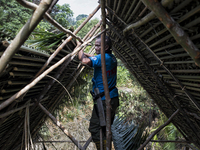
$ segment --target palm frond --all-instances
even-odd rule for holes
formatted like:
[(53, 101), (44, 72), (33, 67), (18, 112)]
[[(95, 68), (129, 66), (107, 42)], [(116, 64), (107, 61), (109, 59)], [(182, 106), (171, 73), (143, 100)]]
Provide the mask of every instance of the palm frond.
[(30, 45), (38, 48), (39, 48), (43, 50), (47, 50), (51, 48), (55, 48), (55, 46), (57, 46), (63, 41), (61, 40), (66, 38), (66, 34), (65, 33), (61, 33), (57, 34), (48, 32), (35, 32), (33, 33), (34, 39), (28, 40), (27, 41), (28, 44), (32, 44)]
[(144, 124), (140, 125), (136, 125), (132, 122), (134, 121), (125, 122), (126, 118), (121, 118), (115, 117), (115, 119), (113, 124), (111, 127), (112, 135), (114, 146), (116, 150), (120, 150), (124, 149), (129, 150), (137, 150), (141, 144), (145, 141), (148, 135), (146, 132), (144, 135), (145, 128)]

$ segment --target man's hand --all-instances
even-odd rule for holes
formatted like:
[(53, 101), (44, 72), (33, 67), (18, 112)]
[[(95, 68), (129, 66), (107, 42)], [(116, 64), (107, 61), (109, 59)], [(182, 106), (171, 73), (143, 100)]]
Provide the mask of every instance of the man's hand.
[(79, 60), (84, 64), (91, 66), (92, 66), (92, 62), (91, 61), (88, 57), (92, 57), (94, 55), (84, 53), (82, 49), (80, 52), (79, 50), (78, 56)]
[(95, 55), (91, 54), (84, 53), (85, 56), (89, 57), (93, 57)]

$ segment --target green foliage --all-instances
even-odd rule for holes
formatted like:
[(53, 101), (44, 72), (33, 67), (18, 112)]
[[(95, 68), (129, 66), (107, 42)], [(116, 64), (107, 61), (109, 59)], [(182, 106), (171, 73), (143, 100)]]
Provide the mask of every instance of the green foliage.
[(51, 14), (53, 19), (54, 19), (64, 27), (67, 28), (69, 26), (69, 22), (68, 20), (73, 16), (73, 12), (70, 8), (69, 4), (64, 4), (62, 5), (56, 4), (53, 9)]
[(88, 16), (89, 15), (81, 14), (76, 17), (76, 21), (78, 21), (84, 18), (87, 18)]
[(35, 38), (31, 40), (27, 40), (27, 43), (30, 44), (32, 45), (30, 46), (37, 47), (39, 49), (48, 51), (48, 50), (57, 48), (57, 46), (63, 41), (61, 40), (66, 38), (66, 34), (65, 33), (53, 34), (55, 33), (45, 32), (33, 32), (32, 34)]
[[(11, 33), (14, 33), (15, 36), (33, 14), (33, 11), (20, 5), (19, 3), (14, 0), (1, 0), (0, 3), (0, 20), (1, 20), (0, 24), (0, 28), (2, 28)], [(60, 5), (56, 4), (52, 11), (51, 15), (54, 20), (55, 20), (63, 26), (67, 28), (70, 24), (69, 21), (73, 15), (73, 11), (70, 8), (69, 4)], [(56, 28), (45, 20), (42, 20), (38, 25), (35, 30), (39, 32), (50, 31), (50, 32), (56, 29)], [(28, 0), (30, 1), (32, 0)]]
[[(69, 4), (66, 4), (62, 5), (56, 4), (52, 10), (51, 15), (54, 20), (55, 20), (64, 27), (67, 28), (72, 24), (70, 23), (72, 19), (71, 17), (73, 16), (73, 12), (70, 8)], [(46, 31), (50, 32), (54, 30), (58, 30), (56, 28), (45, 20), (42, 20), (36, 28), (36, 31), (40, 31), (42, 32)]]
[[(96, 18), (97, 19), (93, 19), (86, 23), (86, 25), (81, 29), (77, 35), (82, 38), (89, 32), (91, 28), (99, 22), (100, 21)], [(78, 28), (85, 19), (86, 18), (82, 18), (82, 19), (76, 22), (76, 24), (75, 28)]]
[(11, 33), (12, 33), (16, 34), (22, 27), (27, 21), (30, 17), (32, 12), (31, 10), (24, 7), (19, 4), (14, 0), (1, 0), (0, 3), (0, 21), (1, 19), (0, 26), (2, 27)]
[[(164, 127), (158, 134), (154, 136), (153, 140), (171, 140), (173, 141), (183, 139), (183, 136), (181, 134), (177, 129), (171, 122), (170, 124)], [(176, 148), (176, 144), (174, 143), (152, 143), (152, 147), (156, 148), (154, 149), (156, 150), (160, 150), (161, 147), (162, 149), (163, 150), (175, 150)], [(167, 117), (161, 112), (160, 113), (160, 117), (156, 125), (157, 127), (152, 129), (150, 132), (154, 132), (156, 129), (167, 121)]]
[(125, 68), (120, 60), (118, 60), (117, 77), (117, 86), (119, 90), (119, 94), (120, 104), (118, 111), (118, 115), (121, 116), (125, 116), (126, 118), (133, 119), (134, 117), (135, 122), (138, 123), (142, 121), (145, 121), (147, 124), (148, 122), (152, 118), (152, 114), (149, 114), (151, 109), (152, 111), (151, 112), (156, 112), (156, 108), (157, 109), (152, 101), (148, 96), (146, 92), (135, 79), (133, 75), (129, 73), (129, 71)]

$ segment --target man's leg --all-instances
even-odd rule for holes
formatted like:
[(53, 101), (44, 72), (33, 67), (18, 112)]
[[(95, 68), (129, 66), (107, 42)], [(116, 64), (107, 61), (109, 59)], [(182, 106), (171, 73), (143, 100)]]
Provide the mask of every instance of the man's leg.
[[(92, 114), (92, 116), (90, 120), (89, 132), (91, 133), (93, 141), (95, 142), (96, 146), (100, 145), (100, 127), (101, 129), (98, 115), (98, 112), (94, 103)], [(111, 125), (112, 125), (114, 118), (116, 110), (119, 105), (119, 101), (118, 97), (116, 97), (111, 99)], [(105, 146), (106, 140), (106, 127), (103, 127), (102, 130), (103, 134), (103, 138), (104, 144)], [(106, 104), (104, 99), (103, 101), (102, 101), (105, 115), (106, 118)]]
[[(117, 107), (119, 106), (119, 101), (118, 97), (114, 97), (116, 98), (112, 98), (110, 103), (111, 107), (111, 126), (113, 123), (114, 119)], [(106, 128), (107, 127), (103, 128), (103, 135), (104, 145), (104, 149), (106, 149)], [(106, 118), (106, 105), (105, 101), (102, 101), (104, 109), (105, 116)]]
[(100, 124), (98, 114), (97, 114), (98, 112), (95, 105), (97, 104), (94, 104), (91, 118), (90, 120), (89, 131), (91, 133), (93, 142), (96, 144), (97, 149), (100, 149)]

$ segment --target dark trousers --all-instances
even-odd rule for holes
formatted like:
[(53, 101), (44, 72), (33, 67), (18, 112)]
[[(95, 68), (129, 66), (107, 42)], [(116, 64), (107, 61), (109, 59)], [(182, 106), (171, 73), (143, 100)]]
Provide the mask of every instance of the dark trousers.
[[(98, 108), (94, 106), (97, 104), (94, 104), (92, 114), (92, 118), (91, 116), (89, 130), (92, 136), (93, 141), (95, 142), (100, 141), (100, 127), (101, 129), (98, 115), (97, 112), (99, 111), (95, 109)], [(110, 103), (111, 105), (111, 125), (112, 125), (114, 118), (116, 110), (119, 105), (119, 101), (118, 97), (114, 97), (116, 98), (112, 98)], [(103, 133), (103, 140), (106, 140), (106, 127), (103, 127), (102, 131)], [(106, 118), (106, 105), (105, 100), (102, 100), (105, 116)]]

